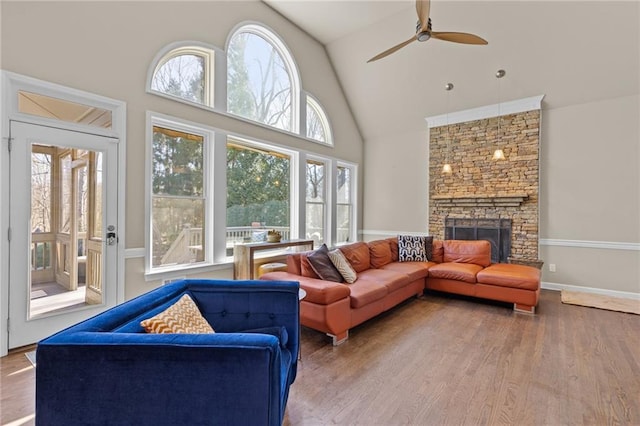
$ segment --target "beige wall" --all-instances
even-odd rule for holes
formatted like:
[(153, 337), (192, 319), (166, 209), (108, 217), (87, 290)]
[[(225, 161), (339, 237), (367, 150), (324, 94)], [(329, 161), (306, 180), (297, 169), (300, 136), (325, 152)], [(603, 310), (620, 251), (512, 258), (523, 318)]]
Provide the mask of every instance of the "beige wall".
[[(145, 206), (144, 177), (146, 111), (150, 110), (187, 119), (261, 140), (362, 164), (362, 140), (324, 47), (260, 1), (230, 2), (2, 2), (2, 28), (1, 41), (2, 69), (124, 101), (127, 105), (127, 138), (126, 249), (144, 248)], [(145, 93), (145, 84), (149, 67), (155, 55), (169, 43), (187, 40), (203, 42), (224, 49), (228, 35), (233, 28), (243, 21), (255, 21), (265, 24), (281, 36), (299, 66), (302, 88), (315, 96), (325, 108), (332, 124), (335, 148), (326, 147), (297, 137)], [(139, 258), (126, 259), (126, 297), (129, 298), (155, 287), (159, 282), (145, 282), (143, 260)], [(229, 266), (205, 276), (227, 278), (233, 274)]]
[[(542, 279), (548, 282), (628, 292), (640, 293), (640, 216), (640, 136), (638, 122), (640, 116), (639, 97), (635, 95), (547, 110), (543, 110), (541, 160), (541, 238), (551, 240), (556, 244), (563, 244), (563, 240), (570, 240), (569, 244), (588, 245), (590, 241), (600, 242), (601, 247), (548, 246), (543, 242), (540, 256), (546, 263)], [(636, 251), (608, 248), (606, 242), (621, 243), (635, 243)], [(556, 264), (556, 272), (549, 272), (549, 264)]]

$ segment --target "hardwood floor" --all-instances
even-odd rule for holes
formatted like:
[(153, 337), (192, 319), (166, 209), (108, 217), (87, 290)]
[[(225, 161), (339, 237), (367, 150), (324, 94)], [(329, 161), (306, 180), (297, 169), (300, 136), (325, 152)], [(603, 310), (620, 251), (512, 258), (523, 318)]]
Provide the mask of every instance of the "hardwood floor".
[[(352, 330), (348, 342), (333, 348), (328, 337), (307, 328), (302, 329), (302, 356), (296, 381), (291, 388), (284, 425), (360, 424), (393, 425), (399, 424), (426, 425), (506, 424), (537, 425), (575, 424), (600, 425), (609, 424), (640, 425), (640, 316), (577, 306), (561, 304), (559, 292), (543, 291), (536, 315), (516, 314), (506, 305), (434, 294), (410, 301)], [(34, 370), (21, 352), (0, 359), (1, 381), (1, 397), (0, 424), (5, 425), (33, 424)]]

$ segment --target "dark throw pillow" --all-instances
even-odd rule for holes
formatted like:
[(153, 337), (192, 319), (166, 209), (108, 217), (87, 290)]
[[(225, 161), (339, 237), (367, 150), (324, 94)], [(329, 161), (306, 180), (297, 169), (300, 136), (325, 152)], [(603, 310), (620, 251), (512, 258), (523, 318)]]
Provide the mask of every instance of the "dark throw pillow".
[(307, 258), (314, 272), (323, 280), (341, 283), (344, 279), (329, 257), (328, 252), (329, 252), (325, 243), (320, 248), (307, 256)]

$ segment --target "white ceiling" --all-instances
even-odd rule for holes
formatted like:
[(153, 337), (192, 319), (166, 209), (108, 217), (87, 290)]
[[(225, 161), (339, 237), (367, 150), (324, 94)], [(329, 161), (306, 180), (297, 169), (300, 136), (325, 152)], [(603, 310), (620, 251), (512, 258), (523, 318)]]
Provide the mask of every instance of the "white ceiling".
[[(416, 18), (415, 1), (337, 0), (262, 0), (324, 44), (362, 134), (365, 140), (405, 132), (420, 131), (426, 128), (425, 117), (544, 94), (543, 109), (558, 108), (624, 96), (637, 95), (639, 87), (640, 1), (576, 0), (553, 1), (535, 0), (436, 0), (431, 2), (430, 14), (434, 31), (461, 31), (476, 34), (488, 40), (488, 46), (472, 46), (433, 40), (422, 43), (414, 43), (379, 61), (367, 63), (369, 58), (415, 35)], [(501, 68), (507, 70), (507, 76), (498, 83), (494, 73)], [(307, 87), (323, 103), (328, 102), (322, 93), (314, 93), (312, 87)], [(455, 89), (450, 93), (443, 88), (448, 81), (454, 83)]]
[(398, 13), (410, 8), (415, 8), (415, 1), (411, 0), (380, 1), (362, 0), (341, 1), (333, 0), (319, 1), (315, 0), (262, 0), (267, 4), (322, 43), (327, 44)]

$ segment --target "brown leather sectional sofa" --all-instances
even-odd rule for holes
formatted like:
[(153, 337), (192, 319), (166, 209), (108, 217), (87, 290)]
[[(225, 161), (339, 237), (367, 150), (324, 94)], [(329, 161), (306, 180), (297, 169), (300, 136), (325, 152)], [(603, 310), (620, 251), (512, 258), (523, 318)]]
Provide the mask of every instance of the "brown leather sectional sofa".
[(513, 303), (516, 311), (534, 313), (538, 301), (540, 289), (540, 270), (533, 267), (513, 264), (491, 264), (491, 249), (489, 241), (434, 240), (431, 261), (422, 262), (398, 262), (398, 238), (391, 238), (367, 242), (356, 242), (339, 248), (357, 274), (357, 280), (351, 284), (321, 280), (306, 258), (310, 252), (288, 255), (286, 272), (269, 272), (260, 278), (267, 280), (295, 280), (306, 292), (306, 297), (300, 302), (301, 322), (304, 326), (329, 334), (335, 346), (346, 340), (350, 329), (412, 297), (422, 295), (425, 288), (446, 292)]

